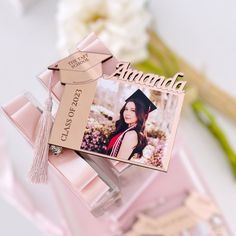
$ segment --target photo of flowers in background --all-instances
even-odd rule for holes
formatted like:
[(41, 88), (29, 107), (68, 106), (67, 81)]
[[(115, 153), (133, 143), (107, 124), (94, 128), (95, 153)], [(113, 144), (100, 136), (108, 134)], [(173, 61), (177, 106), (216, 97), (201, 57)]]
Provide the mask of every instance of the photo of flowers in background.
[[(99, 79), (98, 81), (97, 88), (88, 119), (87, 125), (82, 142), (81, 149), (114, 157), (120, 160), (122, 159), (127, 160), (144, 165), (155, 167), (165, 170), (168, 163), (167, 151), (170, 147), (169, 138), (173, 133), (173, 125), (175, 121), (175, 114), (178, 103), (178, 96), (172, 93), (162, 92), (145, 88), (140, 88), (140, 86), (111, 80)], [(129, 148), (127, 142), (124, 135), (128, 130), (132, 130), (132, 126), (127, 125), (124, 129), (121, 128), (117, 131), (116, 123), (123, 118), (124, 126), (129, 123), (130, 115), (126, 113), (125, 109), (128, 110), (127, 106), (138, 93), (139, 99), (135, 98), (136, 100), (145, 99), (145, 104), (152, 104), (153, 108), (153, 111), (147, 113), (145, 119), (139, 122), (143, 122), (143, 129), (135, 129), (137, 133), (140, 132), (141, 136), (138, 135), (138, 139), (135, 152), (133, 148), (132, 153), (127, 155), (125, 151), (119, 156), (119, 152), (122, 148), (123, 142), (126, 142), (125, 148)], [(123, 136), (118, 144), (117, 144), (122, 132)], [(144, 137), (143, 146), (141, 143), (142, 137)], [(117, 150), (115, 150), (116, 143), (117, 145)], [(132, 136), (130, 141), (132, 143)], [(139, 114), (141, 112), (139, 108)]]

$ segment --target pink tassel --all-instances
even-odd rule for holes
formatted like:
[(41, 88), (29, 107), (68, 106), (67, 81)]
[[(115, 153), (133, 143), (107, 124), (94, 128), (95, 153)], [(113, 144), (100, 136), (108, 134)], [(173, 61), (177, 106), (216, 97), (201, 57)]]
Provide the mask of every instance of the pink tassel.
[(51, 115), (52, 108), (51, 85), (52, 75), (49, 84), (50, 82), (49, 92), (49, 96), (45, 104), (45, 107), (43, 113), (40, 118), (38, 126), (38, 131), (34, 147), (34, 159), (31, 168), (29, 172), (29, 178), (32, 183), (46, 183), (48, 179), (48, 158), (49, 146), (48, 142), (53, 122), (52, 113)]

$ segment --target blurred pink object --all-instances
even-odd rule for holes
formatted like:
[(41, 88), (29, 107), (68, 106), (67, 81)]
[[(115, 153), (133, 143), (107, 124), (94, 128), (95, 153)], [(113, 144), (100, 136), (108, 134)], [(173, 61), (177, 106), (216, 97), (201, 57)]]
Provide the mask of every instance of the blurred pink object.
[[(178, 141), (174, 149), (173, 157), (173, 162), (168, 173), (162, 173), (138, 167), (132, 166), (120, 177), (122, 198), (119, 206), (114, 206), (107, 211), (106, 215), (100, 218), (94, 218), (89, 213), (84, 210), (84, 206), (81, 202), (76, 200), (76, 197), (68, 192), (63, 190), (63, 197), (62, 202), (72, 209), (76, 218), (76, 223), (81, 225), (82, 235), (93, 235), (112, 236), (121, 235), (130, 228), (136, 219), (137, 214), (155, 203), (161, 202), (173, 196), (177, 196), (175, 200), (170, 204), (165, 204), (169, 209), (174, 208), (186, 195), (186, 193), (195, 192), (205, 195), (211, 198), (211, 199), (214, 204), (214, 199), (212, 198), (200, 176), (191, 160), (191, 157), (182, 143)], [(59, 189), (65, 189), (60, 181), (54, 185)], [(223, 222), (225, 228), (228, 228), (226, 222)], [(145, 184), (141, 181), (146, 178)], [(232, 235), (228, 229), (228, 235)], [(180, 140), (179, 135), (176, 140)]]
[(5, 137), (3, 131), (2, 127), (0, 127), (0, 193), (6, 201), (10, 204), (15, 207), (15, 209), (19, 211), (27, 218), (35, 224), (45, 235), (54, 236), (69, 236), (71, 235), (68, 229), (64, 217), (58, 211), (56, 215), (52, 220), (47, 207), (43, 208), (43, 206), (38, 206), (36, 202), (34, 202), (33, 196), (30, 195), (23, 186), (15, 175), (11, 165), (9, 155), (6, 149)]
[[(0, 184), (6, 199), (12, 203), (16, 208), (21, 210), (27, 217), (34, 219), (34, 223), (47, 235), (79, 235), (95, 235), (116, 235), (125, 231), (130, 228), (133, 223), (138, 212), (143, 210), (153, 202), (157, 202), (174, 195), (179, 196), (183, 196), (185, 192), (195, 191), (209, 195), (207, 189), (197, 173), (196, 169), (190, 161), (190, 157), (181, 143), (176, 144), (173, 155), (174, 159), (167, 174), (133, 166), (128, 169), (120, 176), (120, 183), (122, 198), (118, 206), (115, 205), (109, 209), (103, 217), (95, 218), (88, 210), (85, 204), (73, 192), (68, 189), (68, 183), (62, 179), (65, 178), (56, 171), (49, 171), (50, 182), (53, 189), (56, 202), (59, 202), (60, 211), (63, 213), (64, 219), (63, 224), (54, 224), (47, 218), (50, 214), (46, 213), (43, 215), (41, 206), (39, 209), (32, 203), (33, 199), (26, 195), (25, 191), (20, 187), (19, 183), (16, 182), (4, 149), (3, 135), (1, 135), (1, 149), (1, 180)], [(88, 190), (94, 187), (86, 185)], [(57, 161), (62, 159), (54, 157)], [(18, 196), (16, 201), (15, 195)], [(180, 140), (179, 136), (176, 140)], [(83, 177), (86, 179), (86, 175)]]
[[(50, 166), (53, 170), (50, 171), (57, 171), (64, 177), (63, 179), (67, 184), (69, 188), (73, 191), (76, 196), (82, 200), (94, 214), (103, 214), (103, 209), (106, 205), (109, 200), (109, 206), (114, 200), (114, 203), (119, 195), (119, 191), (118, 187), (114, 184), (110, 186), (102, 180), (91, 166), (83, 159), (79, 156), (72, 150), (65, 149), (63, 153), (58, 157), (51, 154), (49, 157)], [(39, 108), (28, 98), (24, 95), (22, 95), (17, 97), (2, 107), (3, 110), (6, 115), (18, 129), (23, 135), (31, 146), (34, 143), (36, 134), (38, 121), (41, 115)]]

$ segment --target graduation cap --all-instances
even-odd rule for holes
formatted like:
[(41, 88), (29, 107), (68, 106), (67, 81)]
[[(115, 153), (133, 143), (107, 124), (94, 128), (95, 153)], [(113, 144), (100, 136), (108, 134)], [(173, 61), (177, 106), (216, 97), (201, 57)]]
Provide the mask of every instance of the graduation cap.
[(147, 96), (139, 89), (137, 89), (132, 95), (125, 100), (127, 102), (131, 100), (135, 100), (139, 101), (144, 105), (145, 113), (147, 113), (147, 114), (151, 112), (156, 109), (157, 109), (157, 108)]
[(60, 71), (60, 80), (62, 84), (76, 84), (87, 82), (92, 79), (100, 77), (103, 73), (102, 68), (102, 63), (112, 58), (112, 54), (104, 53), (98, 53), (82, 51), (78, 51), (74, 53), (49, 66), (48, 68), (49, 70), (53, 70)]

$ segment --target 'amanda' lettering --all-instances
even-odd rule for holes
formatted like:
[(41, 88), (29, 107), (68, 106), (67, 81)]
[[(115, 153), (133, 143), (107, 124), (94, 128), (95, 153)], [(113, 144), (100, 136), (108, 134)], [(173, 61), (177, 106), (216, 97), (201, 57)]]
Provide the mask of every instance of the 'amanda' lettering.
[(166, 79), (164, 76), (161, 76), (149, 73), (146, 74), (140, 71), (133, 69), (130, 67), (130, 63), (119, 63), (117, 66), (116, 70), (113, 74), (105, 78), (108, 79), (114, 77), (118, 78), (117, 79), (126, 81), (133, 82), (144, 85), (149, 86), (160, 89), (171, 90), (178, 92), (182, 92), (185, 86), (186, 82), (187, 81), (177, 81), (178, 76), (179, 77), (183, 77), (183, 73), (179, 72), (177, 73), (171, 78)]

